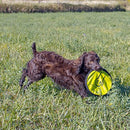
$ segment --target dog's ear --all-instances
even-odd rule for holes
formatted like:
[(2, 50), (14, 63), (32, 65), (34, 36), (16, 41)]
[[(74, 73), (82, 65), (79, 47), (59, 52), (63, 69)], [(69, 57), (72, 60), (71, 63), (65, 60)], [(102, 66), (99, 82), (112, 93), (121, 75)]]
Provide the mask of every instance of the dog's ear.
[(85, 52), (82, 54), (83, 55), (79, 57), (79, 62), (78, 67), (76, 73), (79, 74), (82, 72), (84, 65), (84, 60), (85, 56), (89, 55)]

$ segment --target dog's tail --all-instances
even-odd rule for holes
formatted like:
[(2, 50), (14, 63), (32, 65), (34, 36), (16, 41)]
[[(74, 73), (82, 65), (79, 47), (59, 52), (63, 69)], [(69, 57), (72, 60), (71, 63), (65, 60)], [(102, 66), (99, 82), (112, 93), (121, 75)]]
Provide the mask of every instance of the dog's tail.
[(36, 49), (36, 45), (35, 41), (32, 45), (32, 48), (34, 57), (35, 57), (37, 52)]

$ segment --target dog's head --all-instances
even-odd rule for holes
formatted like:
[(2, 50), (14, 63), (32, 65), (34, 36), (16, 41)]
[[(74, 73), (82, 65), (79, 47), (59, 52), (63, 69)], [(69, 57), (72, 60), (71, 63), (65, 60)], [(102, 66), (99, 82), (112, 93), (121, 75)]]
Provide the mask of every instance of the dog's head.
[(100, 61), (100, 59), (98, 55), (93, 51), (90, 52), (86, 53), (88, 52), (83, 53), (83, 55), (79, 58), (80, 60), (79, 68), (78, 73), (84, 72), (88, 73), (87, 72), (91, 70), (95, 70), (98, 71), (102, 69), (102, 68), (99, 63)]

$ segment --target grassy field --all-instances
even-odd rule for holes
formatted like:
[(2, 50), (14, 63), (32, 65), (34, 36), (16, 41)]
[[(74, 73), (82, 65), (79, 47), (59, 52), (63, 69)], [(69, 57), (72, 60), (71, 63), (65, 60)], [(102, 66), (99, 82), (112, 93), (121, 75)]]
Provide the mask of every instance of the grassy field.
[[(130, 14), (129, 12), (116, 12), (112, 13), (66, 13), (26, 14), (19, 13), (17, 14), (0, 14), (0, 129), (5, 130), (23, 129), (28, 130), (32, 129), (55, 130), (118, 130), (128, 130), (130, 126), (130, 106), (129, 102), (130, 72)], [(98, 97), (90, 95), (86, 98), (82, 100), (78, 94), (68, 90), (62, 90), (48, 78), (32, 84), (24, 94), (20, 89), (19, 82), (22, 68), (25, 67), (27, 61), (32, 58), (32, 53), (31, 46), (34, 41), (37, 43), (37, 50), (41, 51), (42, 50), (54, 51), (66, 58), (71, 59), (76, 59), (85, 51), (95, 50), (101, 59), (101, 65), (112, 75), (113, 81), (112, 89), (106, 96)], [(85, 104), (87, 100), (90, 104)]]

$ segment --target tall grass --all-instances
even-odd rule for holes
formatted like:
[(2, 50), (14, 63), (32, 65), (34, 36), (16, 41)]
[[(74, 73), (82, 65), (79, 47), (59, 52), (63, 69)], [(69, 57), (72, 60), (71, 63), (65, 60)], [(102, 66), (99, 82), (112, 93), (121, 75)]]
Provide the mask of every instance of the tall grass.
[(0, 3), (0, 13), (16, 13), (21, 12), (26, 13), (24, 12), (29, 13), (34, 13), (38, 12), (42, 13), (47, 12), (104, 12), (121, 11), (126, 11), (126, 2), (113, 4), (104, 4), (106, 3), (102, 4), (101, 3), (97, 4), (82, 4), (78, 3), (80, 4), (63, 3), (43, 3), (45, 4), (41, 3), (42, 4), (34, 3), (15, 3), (11, 2), (13, 3)]
[(89, 5), (77, 5), (62, 3), (64, 4), (58, 3), (60, 4), (39, 4), (41, 5), (37, 4), (0, 4), (0, 13), (20, 13), (18, 12), (27, 13), (37, 13), (35, 12), (39, 13), (52, 12), (105, 12), (122, 11), (126, 11), (125, 6), (126, 5), (115, 4), (117, 5), (106, 5), (101, 4), (88, 6)]
[[(55, 129), (80, 129), (84, 130), (88, 129), (96, 130), (94, 129), (118, 130), (116, 129), (129, 130), (129, 117), (130, 111), (129, 107), (130, 65), (129, 67), (130, 59), (129, 47), (130, 41), (130, 17), (129, 12), (116, 12), (112, 13), (68, 13), (24, 14), (0, 14), (0, 128), (3, 129)], [(68, 90), (61, 90), (58, 85), (52, 82), (50, 78), (46, 78), (31, 85), (25, 93), (21, 91), (18, 83), (21, 75), (21, 70), (32, 57), (32, 53), (31, 46), (34, 41), (37, 43), (37, 50), (39, 51), (43, 50), (54, 51), (66, 58), (71, 59), (76, 59), (85, 51), (89, 51), (93, 50), (97, 52), (101, 59), (101, 65), (112, 75), (113, 81), (112, 89), (106, 96), (98, 97), (90, 95), (86, 98), (82, 100), (78, 94)]]

